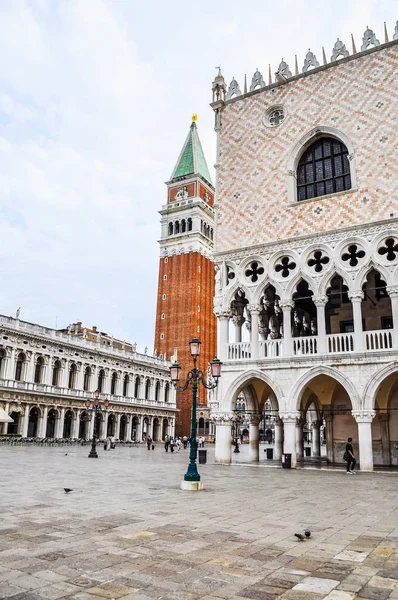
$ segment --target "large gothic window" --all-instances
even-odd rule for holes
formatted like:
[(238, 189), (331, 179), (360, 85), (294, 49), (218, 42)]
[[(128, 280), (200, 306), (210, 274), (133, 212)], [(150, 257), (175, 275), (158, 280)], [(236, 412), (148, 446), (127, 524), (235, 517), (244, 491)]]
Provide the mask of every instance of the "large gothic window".
[(345, 145), (338, 140), (333, 138), (324, 137), (313, 143), (310, 147), (306, 149), (300, 159), (297, 170), (297, 189), (299, 201), (309, 199), (350, 189), (351, 183), (350, 167), (348, 157), (348, 151)]

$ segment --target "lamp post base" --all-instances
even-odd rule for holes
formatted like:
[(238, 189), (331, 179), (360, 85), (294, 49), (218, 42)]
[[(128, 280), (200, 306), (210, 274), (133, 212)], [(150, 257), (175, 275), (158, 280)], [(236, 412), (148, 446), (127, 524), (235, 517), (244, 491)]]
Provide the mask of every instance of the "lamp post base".
[(204, 486), (202, 482), (200, 481), (189, 481), (183, 480), (182, 479), (180, 489), (186, 491), (200, 491), (204, 490)]
[(98, 454), (95, 450), (94, 452), (91, 450), (88, 456), (90, 458), (98, 458)]

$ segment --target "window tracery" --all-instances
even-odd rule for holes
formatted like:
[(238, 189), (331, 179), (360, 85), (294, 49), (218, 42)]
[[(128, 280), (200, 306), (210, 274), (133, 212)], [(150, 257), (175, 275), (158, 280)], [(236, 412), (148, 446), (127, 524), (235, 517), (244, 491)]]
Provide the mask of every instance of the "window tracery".
[(305, 150), (299, 161), (297, 171), (297, 192), (299, 201), (339, 192), (351, 189), (351, 178), (350, 167), (347, 148), (342, 142), (334, 138), (324, 137), (316, 141)]

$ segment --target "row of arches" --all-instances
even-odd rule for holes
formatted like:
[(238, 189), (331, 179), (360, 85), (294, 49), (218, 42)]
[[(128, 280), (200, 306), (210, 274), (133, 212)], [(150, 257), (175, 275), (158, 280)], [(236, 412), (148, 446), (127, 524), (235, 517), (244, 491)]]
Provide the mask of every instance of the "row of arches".
[[(138, 375), (134, 377), (126, 373), (121, 378), (115, 370), (111, 375), (109, 393), (112, 395), (119, 395), (124, 397), (128, 397), (134, 395), (135, 398), (143, 398), (149, 401), (151, 394), (152, 381), (150, 377), (144, 378)], [(91, 366), (85, 366), (83, 374), (83, 391), (92, 391), (97, 388), (100, 392), (105, 392), (106, 373), (105, 369), (99, 369), (97, 376)], [(16, 354), (14, 380), (20, 382), (26, 380), (28, 360), (26, 353), (21, 351)], [(40, 384), (44, 382), (46, 364), (43, 356), (37, 356), (34, 366), (34, 370), (33, 383)], [(79, 389), (77, 378), (78, 374), (78, 368), (76, 363), (72, 362), (69, 366), (67, 374), (67, 387), (71, 390)], [(56, 359), (53, 364), (51, 374), (51, 384), (55, 387), (61, 386), (61, 375), (63, 371), (63, 367), (60, 360)], [(154, 381), (154, 400), (158, 403), (161, 399), (161, 384), (159, 380)], [(169, 402), (170, 398), (170, 384), (165, 381), (163, 402)], [(6, 353), (4, 349), (0, 347), (0, 375), (3, 376), (3, 363), (6, 357)]]
[[(362, 469), (371, 470), (373, 465), (389, 467), (398, 465), (398, 367), (393, 363), (369, 377), (364, 392), (365, 404), (359, 397), (357, 388), (349, 377), (330, 367), (321, 366), (310, 369), (300, 377), (289, 391), (282, 390), (280, 383), (284, 381), (280, 374), (277, 379), (265, 373), (253, 370), (240, 375), (226, 392), (225, 411), (231, 411), (231, 419), (238, 419), (243, 412), (249, 424), (251, 460), (259, 461), (259, 424), (265, 411), (272, 414), (273, 430), (274, 458), (279, 460), (283, 451), (292, 454), (294, 464), (298, 461), (306, 459), (305, 446), (311, 446), (310, 454), (330, 464), (342, 464), (347, 437), (353, 437), (354, 447)], [(226, 425), (217, 423), (216, 442), (216, 461), (221, 462), (230, 462), (230, 448), (223, 441), (225, 437), (220, 429)], [(286, 393), (292, 400), (290, 407), (286, 407)], [(326, 441), (322, 449), (322, 438)]]
[(169, 236), (173, 235), (177, 235), (182, 233), (186, 233), (188, 231), (192, 231), (192, 218), (188, 217), (190, 218), (186, 219), (177, 220), (173, 222), (169, 222), (168, 229), (168, 234)]
[(159, 441), (173, 432), (173, 426), (172, 419), (168, 417), (147, 416), (143, 415), (138, 416), (112, 412), (106, 412), (98, 413), (96, 424), (92, 420), (92, 412), (84, 409), (63, 409), (39, 405), (26, 406), (24, 416), (20, 410), (12, 410), (10, 415), (14, 422), (7, 424), (7, 434), (19, 434), (26, 438), (55, 439), (72, 439), (89, 440), (93, 436), (94, 424), (100, 440), (111, 436), (120, 441), (144, 441), (148, 435), (155, 441)]
[(212, 227), (207, 223), (205, 221), (201, 220), (201, 233), (206, 237), (212, 241), (213, 241), (214, 237), (214, 232), (213, 227)]

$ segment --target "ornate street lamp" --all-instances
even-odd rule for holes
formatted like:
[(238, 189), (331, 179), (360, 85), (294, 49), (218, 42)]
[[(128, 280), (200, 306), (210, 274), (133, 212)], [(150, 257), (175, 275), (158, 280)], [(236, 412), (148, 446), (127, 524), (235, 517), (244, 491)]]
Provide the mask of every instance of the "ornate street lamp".
[(203, 489), (203, 485), (200, 482), (200, 476), (197, 470), (196, 460), (197, 456), (196, 427), (196, 409), (198, 385), (200, 382), (207, 389), (213, 389), (217, 387), (222, 365), (221, 361), (216, 357), (210, 362), (211, 370), (211, 375), (215, 382), (206, 382), (203, 372), (196, 367), (197, 359), (200, 354), (200, 347), (201, 343), (199, 339), (195, 337), (189, 342), (190, 348), (190, 353), (193, 359), (194, 367), (187, 373), (185, 384), (180, 387), (178, 385), (181, 369), (180, 365), (176, 362), (170, 367), (170, 376), (175, 388), (179, 392), (184, 391), (192, 384), (192, 411), (190, 451), (188, 468), (181, 486), (182, 489), (197, 490)]
[(98, 458), (98, 454), (96, 450), (96, 441), (98, 436), (97, 427), (97, 414), (107, 409), (109, 405), (109, 402), (106, 398), (101, 406), (99, 402), (100, 392), (98, 388), (94, 393), (94, 402), (87, 398), (86, 405), (87, 409), (91, 410), (90, 421), (94, 417), (94, 426), (93, 433), (92, 444), (90, 452), (88, 456), (90, 458)]

